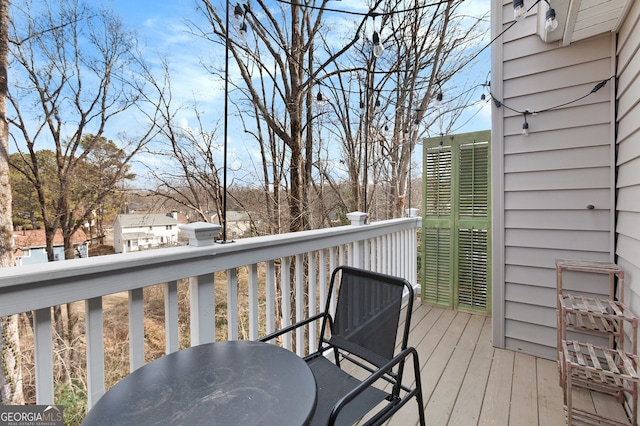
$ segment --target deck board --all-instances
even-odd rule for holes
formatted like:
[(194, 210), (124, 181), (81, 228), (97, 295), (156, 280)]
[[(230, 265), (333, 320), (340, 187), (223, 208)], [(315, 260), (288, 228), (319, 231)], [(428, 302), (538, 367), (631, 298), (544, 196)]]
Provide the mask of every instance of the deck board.
[(536, 358), (537, 385), (538, 419), (540, 425), (557, 425), (562, 424), (565, 420), (562, 399), (563, 398), (562, 391), (558, 381), (558, 368), (556, 362), (539, 358)]
[(512, 383), (515, 353), (511, 351), (500, 349), (495, 349), (494, 353), (484, 398), (479, 424), (482, 425), (505, 425), (509, 424), (509, 420)]
[[(410, 338), (410, 345), (416, 348), (420, 358), (422, 387), (425, 396), (424, 407), (427, 424), (436, 425), (466, 426), (471, 425), (559, 425), (566, 424), (563, 407), (563, 396), (559, 385), (557, 363), (553, 361), (493, 347), (491, 341), (491, 317), (448, 310), (424, 304), (414, 308)], [(582, 406), (589, 406), (613, 417), (619, 417), (622, 409), (614, 400), (579, 390), (573, 400)], [(415, 401), (411, 401), (394, 415), (387, 425), (393, 426), (409, 426), (418, 424), (418, 411)], [(408, 365), (405, 372), (408, 377), (413, 377), (413, 368)]]
[(426, 410), (429, 414), (430, 423), (435, 424), (446, 424), (451, 415), (454, 406), (459, 394), (479, 337), (484, 322), (478, 321), (468, 321), (464, 330), (450, 356), (449, 362), (447, 363), (443, 373), (426, 406)]
[(537, 385), (536, 358), (519, 353), (515, 353), (511, 394), (510, 419), (523, 419), (523, 424), (532, 425), (538, 425)]
[(480, 316), (473, 316), (472, 320), (477, 321), (482, 323), (482, 329), (468, 367), (453, 410), (448, 425), (464, 426), (478, 423), (484, 398), (484, 393), (488, 379), (493, 353), (493, 349), (490, 344), (484, 344), (481, 342), (490, 342), (491, 334), (491, 327), (490, 322), (487, 318)]

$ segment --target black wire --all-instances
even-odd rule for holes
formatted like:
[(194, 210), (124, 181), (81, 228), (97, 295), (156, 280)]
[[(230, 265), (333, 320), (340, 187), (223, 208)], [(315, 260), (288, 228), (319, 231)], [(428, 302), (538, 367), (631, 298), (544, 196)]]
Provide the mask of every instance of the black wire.
[[(373, 10), (366, 12), (359, 12), (346, 10), (336, 9), (310, 5), (303, 5), (306, 8), (353, 15), (362, 16), (378, 17), (379, 16), (391, 16), (395, 14), (409, 12), (419, 10), (430, 7), (436, 7), (449, 2), (451, 0), (442, 0), (440, 1), (420, 6), (416, 6), (411, 8), (386, 12), (377, 12)], [(276, 0), (277, 2), (289, 5), (302, 6), (298, 3), (293, 3), (292, 1), (282, 0)]]
[(503, 107), (515, 113), (520, 114), (537, 114), (554, 110), (577, 102), (584, 99), (600, 90), (606, 85), (608, 81), (609, 81), (616, 77), (613, 75), (608, 78), (596, 84), (590, 92), (573, 100), (554, 106), (550, 107), (540, 110), (536, 110), (532, 111), (528, 110), (521, 111), (514, 108), (510, 107), (503, 102), (499, 100), (495, 97), (491, 91), (488, 91), (495, 104), (497, 108)]

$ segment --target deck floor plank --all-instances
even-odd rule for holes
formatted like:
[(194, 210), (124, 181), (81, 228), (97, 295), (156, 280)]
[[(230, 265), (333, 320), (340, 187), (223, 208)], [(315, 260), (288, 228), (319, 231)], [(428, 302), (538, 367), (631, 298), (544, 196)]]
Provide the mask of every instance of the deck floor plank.
[(475, 425), (479, 422), (487, 382), (489, 377), (489, 373), (494, 350), (490, 343), (491, 335), (491, 324), (490, 319), (482, 316), (474, 316), (474, 320), (482, 322), (482, 330), (477, 345), (474, 349), (463, 383), (449, 420), (448, 425), (457, 426)]
[(431, 396), (426, 407), (426, 412), (431, 423), (436, 424), (445, 425), (448, 421), (461, 389), (466, 375), (484, 323), (480, 321), (468, 321), (463, 333), (460, 337), (451, 355), (438, 384)]
[(562, 389), (559, 385), (558, 378), (558, 370), (557, 363), (553, 361), (539, 358), (536, 358), (538, 417), (539, 425), (560, 425), (564, 423), (565, 419), (562, 400), (563, 398)]
[(525, 425), (538, 425), (537, 377), (536, 362), (536, 358), (520, 353), (515, 353), (513, 379), (511, 395), (510, 418), (513, 423), (517, 418), (518, 424)]
[(492, 361), (479, 423), (481, 425), (508, 425), (510, 411), (514, 364), (515, 352), (502, 349), (495, 349)]

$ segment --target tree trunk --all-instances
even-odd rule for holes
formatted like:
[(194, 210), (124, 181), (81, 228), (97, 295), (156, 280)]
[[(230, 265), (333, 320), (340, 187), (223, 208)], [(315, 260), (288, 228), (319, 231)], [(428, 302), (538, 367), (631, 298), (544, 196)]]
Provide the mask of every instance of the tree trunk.
[[(8, 40), (9, 4), (8, 0), (0, 0), (0, 267), (14, 267), (14, 261), (12, 237), (13, 233), (11, 191), (9, 179), (8, 146), (8, 129), (6, 114)], [(13, 315), (8, 317), (0, 318), (0, 348), (2, 367), (0, 371), (0, 404), (24, 404), (20, 358), (20, 349), (18, 331), (18, 315)]]

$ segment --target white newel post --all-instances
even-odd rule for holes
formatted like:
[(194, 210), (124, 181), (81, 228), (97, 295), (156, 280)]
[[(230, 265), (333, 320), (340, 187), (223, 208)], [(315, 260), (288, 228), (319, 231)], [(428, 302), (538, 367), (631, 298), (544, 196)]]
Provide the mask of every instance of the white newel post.
[(215, 238), (220, 232), (222, 226), (205, 222), (189, 223), (191, 224), (180, 225), (179, 228), (183, 235), (189, 239), (189, 245), (198, 247), (212, 245), (215, 243)]
[(411, 217), (416, 217), (419, 210), (418, 208), (408, 208), (410, 209), (406, 209), (407, 217), (413, 218)]
[[(352, 245), (352, 250), (351, 261), (352, 266), (359, 268), (365, 268), (364, 261), (364, 241), (354, 241)], [(356, 211), (347, 214), (347, 218), (351, 221), (351, 226), (361, 226), (366, 225), (367, 213)]]
[[(211, 326), (215, 323), (215, 312), (214, 307), (215, 289), (214, 274), (207, 274), (194, 277), (190, 277), (189, 288), (190, 286), (190, 305), (191, 313), (190, 317), (191, 337), (191, 346), (215, 341), (215, 327)], [(179, 226), (180, 231), (189, 239), (189, 245), (196, 247), (209, 246), (215, 244), (215, 239), (221, 230), (221, 226), (204, 222), (198, 222)]]

